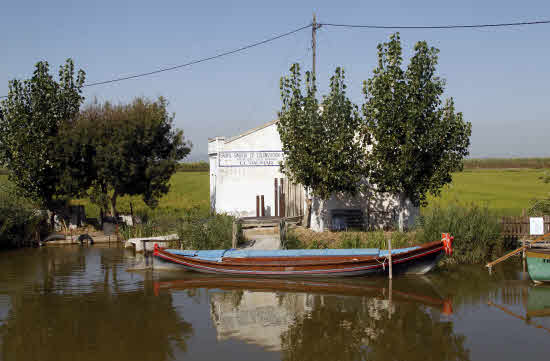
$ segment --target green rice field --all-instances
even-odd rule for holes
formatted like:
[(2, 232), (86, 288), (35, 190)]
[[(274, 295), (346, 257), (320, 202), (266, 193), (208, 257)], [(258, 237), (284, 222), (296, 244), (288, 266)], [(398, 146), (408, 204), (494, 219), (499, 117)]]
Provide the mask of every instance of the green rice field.
[[(444, 206), (452, 202), (456, 202), (467, 205), (472, 203), (486, 205), (498, 215), (521, 215), (523, 209), (528, 209), (530, 200), (537, 198), (547, 197), (550, 190), (550, 184), (545, 184), (539, 179), (544, 173), (545, 169), (467, 169), (462, 172), (454, 174), (452, 183), (444, 187), (441, 196), (437, 198), (429, 197), (428, 207), (439, 205)], [(158, 208), (158, 212), (178, 213), (193, 207), (197, 207), (203, 212), (207, 213), (209, 206), (209, 181), (208, 172), (178, 172), (172, 178), (170, 192), (162, 198)], [(135, 213), (146, 212), (147, 207), (139, 197), (123, 197), (118, 200), (117, 208), (123, 213), (130, 212), (130, 200)], [(82, 204), (86, 206), (86, 214), (91, 217), (97, 217), (100, 210), (86, 199), (74, 200), (72, 204)], [(0, 182), (6, 180), (8, 176), (0, 175)]]
[(452, 202), (457, 202), (461, 204), (479, 204), (486, 205), (498, 215), (521, 215), (523, 209), (529, 208), (530, 200), (537, 198), (547, 197), (550, 190), (550, 184), (545, 184), (539, 179), (544, 173), (545, 169), (475, 169), (453, 174), (453, 182), (443, 188), (440, 198), (429, 198), (428, 207), (438, 205), (444, 206)]

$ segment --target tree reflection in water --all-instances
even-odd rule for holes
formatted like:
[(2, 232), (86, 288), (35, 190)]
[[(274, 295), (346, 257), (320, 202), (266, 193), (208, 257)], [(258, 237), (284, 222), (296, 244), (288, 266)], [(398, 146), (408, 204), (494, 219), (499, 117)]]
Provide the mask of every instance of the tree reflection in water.
[(392, 303), (386, 299), (355, 297), (317, 296), (313, 296), (311, 312), (298, 316), (295, 321), (281, 337), (284, 360), (419, 360), (423, 361), (434, 360), (469, 360), (469, 351), (464, 347), (465, 336), (454, 334), (452, 322), (441, 320), (439, 311), (429, 311), (426, 307), (416, 303)]
[[(169, 293), (155, 294), (151, 280), (145, 280), (142, 287), (126, 291), (122, 287), (118, 268), (115, 261), (100, 257), (100, 270), (89, 280), (90, 274), (85, 272), (86, 260), (79, 251), (66, 253), (65, 258), (51, 257), (44, 263), (32, 282), (28, 282), (24, 289), (14, 287), (8, 292), (11, 308), (4, 323), (0, 325), (1, 360), (48, 360), (56, 361), (73, 360), (151, 360), (160, 361), (174, 358), (175, 349), (186, 351), (186, 342), (193, 332), (192, 325), (181, 319), (172, 304), (172, 297)], [(39, 262), (47, 258), (37, 258)]]

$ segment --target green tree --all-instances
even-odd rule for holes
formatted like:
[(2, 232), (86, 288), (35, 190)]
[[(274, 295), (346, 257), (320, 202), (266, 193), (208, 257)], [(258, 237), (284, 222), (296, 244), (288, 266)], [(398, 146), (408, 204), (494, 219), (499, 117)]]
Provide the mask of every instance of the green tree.
[(290, 69), (290, 75), (281, 78), (281, 91), (282, 107), (277, 125), (285, 157), (281, 170), (295, 183), (304, 185), (313, 195), (326, 199), (336, 192), (342, 192), (354, 194), (358, 191), (359, 183), (365, 170), (364, 150), (358, 138), (358, 132), (362, 122), (357, 106), (352, 103), (346, 95), (345, 74), (343, 69), (337, 68), (330, 80), (330, 93), (324, 96), (320, 105), (315, 95), (316, 89), (310, 72), (305, 73), (305, 92), (302, 88), (302, 81), (299, 64), (293, 64)]
[(452, 181), (452, 172), (461, 170), (463, 165), (462, 160), (469, 152), (471, 124), (463, 120), (462, 112), (455, 113), (453, 98), (442, 102), (445, 81), (436, 75), (439, 49), (429, 47), (425, 41), (418, 42), (414, 48), (414, 54), (406, 70), (402, 68), (403, 62), (399, 32), (391, 36), (389, 42), (378, 45), (378, 66), (374, 71), (373, 77), (364, 83), (364, 91), (366, 102), (363, 107), (366, 124), (365, 140), (371, 147), (368, 158), (370, 182), (376, 184), (378, 191), (391, 193), (399, 198), (399, 229), (404, 229), (404, 206), (407, 198), (416, 206), (424, 204), (428, 193), (439, 195), (441, 187)]
[(191, 149), (191, 144), (184, 139), (183, 131), (173, 128), (174, 115), (167, 112), (167, 101), (161, 97), (154, 102), (144, 98), (137, 98), (129, 104), (119, 105), (93, 103), (83, 110), (74, 128), (69, 130), (72, 141), (72, 159), (88, 159), (90, 177), (93, 186), (89, 194), (90, 198), (105, 209), (109, 207), (112, 215), (116, 216), (116, 201), (119, 196), (130, 195), (141, 195), (146, 204), (156, 208), (160, 197), (169, 191), (169, 180), (176, 171), (178, 162), (187, 156)]
[(15, 80), (9, 81), (9, 90), (7, 98), (1, 102), (0, 133), (1, 154), (4, 163), (9, 170), (9, 177), (22, 195), (51, 210), (55, 210), (59, 200), (67, 196), (66, 189), (61, 182), (65, 170), (59, 159), (56, 146), (60, 128), (76, 116), (84, 99), (80, 92), (86, 77), (84, 71), (79, 70), (75, 79), (74, 62), (68, 58), (66, 63), (60, 67), (58, 82), (49, 73), (49, 64), (44, 61), (38, 62), (32, 77), (25, 81)]

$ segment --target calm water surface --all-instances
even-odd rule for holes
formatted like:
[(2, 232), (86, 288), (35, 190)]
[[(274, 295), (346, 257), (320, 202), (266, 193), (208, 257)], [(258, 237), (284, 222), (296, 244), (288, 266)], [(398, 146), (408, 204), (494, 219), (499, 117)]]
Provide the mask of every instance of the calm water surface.
[(11, 360), (133, 360), (300, 360), (550, 360), (550, 287), (532, 287), (523, 274), (521, 263), (512, 262), (497, 268), (491, 276), (481, 267), (461, 267), (451, 271), (434, 273), (426, 277), (396, 278), (391, 284), (385, 279), (287, 280), (210, 277), (186, 272), (152, 271), (127, 271), (139, 261), (131, 250), (95, 246), (91, 247), (49, 247), (0, 252), (0, 360)]

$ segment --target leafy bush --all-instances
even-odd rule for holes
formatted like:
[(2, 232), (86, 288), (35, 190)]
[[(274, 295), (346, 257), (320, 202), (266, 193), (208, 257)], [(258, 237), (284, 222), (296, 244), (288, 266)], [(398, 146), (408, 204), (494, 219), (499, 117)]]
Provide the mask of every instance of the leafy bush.
[(180, 224), (178, 231), (179, 240), (175, 246), (180, 248), (197, 250), (216, 249), (227, 249), (232, 247), (232, 233), (234, 217), (223, 214), (214, 214), (206, 218), (202, 217), (198, 209), (189, 211)]
[(30, 240), (41, 237), (42, 233), (47, 232), (47, 215), (37, 209), (27, 200), (17, 195), (14, 188), (10, 183), (0, 184), (0, 248), (9, 247), (17, 247), (22, 245)]
[(490, 212), (486, 206), (471, 205), (468, 207), (452, 204), (444, 208), (437, 206), (425, 210), (419, 220), (419, 227), (422, 231), (418, 234), (424, 242), (428, 242), (441, 239), (441, 233), (449, 233), (454, 236), (453, 251), (453, 256), (447, 259), (451, 263), (480, 263), (503, 253), (510, 245), (506, 243), (502, 236), (498, 217)]

